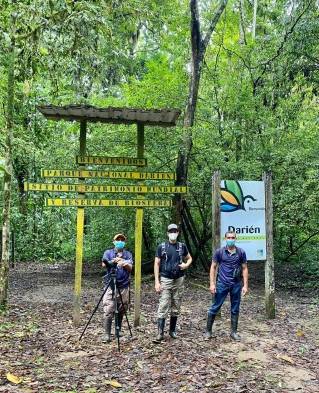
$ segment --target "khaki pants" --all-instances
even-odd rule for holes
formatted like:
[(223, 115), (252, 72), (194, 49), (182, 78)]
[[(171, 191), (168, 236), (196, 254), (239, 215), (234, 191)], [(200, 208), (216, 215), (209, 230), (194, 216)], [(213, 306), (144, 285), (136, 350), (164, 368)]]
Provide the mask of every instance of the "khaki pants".
[(184, 276), (177, 279), (172, 279), (161, 277), (161, 292), (157, 314), (157, 318), (167, 318), (167, 317), (170, 310), (170, 316), (178, 316), (180, 311), (182, 294), (184, 286)]
[[(106, 292), (103, 298), (103, 309), (105, 318), (112, 318), (115, 310), (115, 302), (113, 297), (112, 299), (112, 289), (109, 287)], [(118, 289), (116, 298), (117, 306), (119, 311), (120, 312), (118, 313), (123, 315), (126, 310), (127, 312), (129, 300), (129, 287), (125, 287), (127, 288)], [(122, 305), (120, 296), (119, 291), (120, 291), (122, 298), (124, 307), (124, 309)]]

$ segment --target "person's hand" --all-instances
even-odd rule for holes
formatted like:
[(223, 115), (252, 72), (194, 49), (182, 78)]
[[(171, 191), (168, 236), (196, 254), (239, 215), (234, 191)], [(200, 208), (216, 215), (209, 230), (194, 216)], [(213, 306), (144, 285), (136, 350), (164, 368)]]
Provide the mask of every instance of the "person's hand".
[(248, 287), (247, 286), (243, 286), (242, 289), (242, 296), (245, 296), (246, 295), (248, 291)]
[(216, 292), (216, 285), (215, 284), (211, 284), (210, 287), (210, 292), (213, 294), (217, 293)]
[(180, 270), (184, 270), (188, 268), (188, 265), (185, 263), (183, 262), (180, 264), (179, 265)]
[(155, 283), (155, 290), (157, 293), (161, 292), (161, 284), (159, 283)]
[(124, 267), (126, 263), (125, 262), (124, 260), (119, 258), (117, 262), (117, 266), (120, 267)]

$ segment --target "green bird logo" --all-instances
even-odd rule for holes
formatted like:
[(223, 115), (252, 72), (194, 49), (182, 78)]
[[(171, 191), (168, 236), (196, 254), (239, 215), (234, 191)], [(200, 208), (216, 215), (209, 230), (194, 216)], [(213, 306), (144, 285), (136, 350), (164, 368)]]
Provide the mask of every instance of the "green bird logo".
[(238, 181), (230, 180), (226, 181), (225, 179), (224, 184), (225, 184), (224, 188), (221, 188), (221, 212), (232, 212), (238, 210), (245, 210), (245, 202), (248, 203), (258, 200), (251, 195), (244, 196), (242, 189)]

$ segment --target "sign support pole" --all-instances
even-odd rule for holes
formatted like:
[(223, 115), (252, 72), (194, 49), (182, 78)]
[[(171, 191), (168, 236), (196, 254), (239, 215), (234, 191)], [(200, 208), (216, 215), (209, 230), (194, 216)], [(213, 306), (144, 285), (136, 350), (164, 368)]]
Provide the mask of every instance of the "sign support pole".
[(220, 171), (214, 171), (212, 179), (212, 251), (213, 251), (220, 247), (220, 228), (221, 224), (220, 209), (220, 205), (221, 195), (220, 188), (221, 176)]
[[(143, 208), (136, 208), (135, 233), (135, 264), (134, 273), (135, 271), (134, 280), (135, 289), (134, 294), (134, 326), (136, 327), (140, 325), (140, 317), (141, 295), (141, 276), (142, 254), (142, 239), (143, 217)], [(140, 123), (137, 123), (137, 158), (144, 158), (144, 124)]]
[[(212, 252), (213, 252), (220, 247), (221, 243), (220, 233), (221, 227), (220, 201), (221, 199), (220, 185), (221, 181), (221, 175), (220, 171), (214, 171), (212, 179)], [(219, 311), (216, 316), (217, 318), (221, 318), (221, 311)], [(211, 300), (214, 301), (214, 295)]]
[(275, 286), (274, 267), (273, 244), (273, 213), (272, 190), (272, 176), (271, 172), (265, 172), (263, 175), (263, 180), (265, 184), (265, 196), (266, 218), (266, 252), (267, 258), (265, 262), (265, 305), (266, 317), (269, 319), (274, 319), (276, 314), (275, 301)]
[[(81, 300), (82, 269), (83, 259), (83, 245), (84, 223), (84, 207), (77, 207), (77, 218), (76, 231), (77, 235), (76, 240), (76, 252), (75, 275), (74, 297), (73, 310), (73, 321), (75, 326), (79, 326), (80, 322)], [(86, 139), (87, 121), (81, 121), (80, 126), (80, 155), (84, 156), (86, 152)], [(79, 193), (79, 198), (85, 198), (85, 193)], [(81, 165), (79, 169), (84, 169), (86, 166)], [(80, 177), (80, 182), (84, 182), (84, 179)]]

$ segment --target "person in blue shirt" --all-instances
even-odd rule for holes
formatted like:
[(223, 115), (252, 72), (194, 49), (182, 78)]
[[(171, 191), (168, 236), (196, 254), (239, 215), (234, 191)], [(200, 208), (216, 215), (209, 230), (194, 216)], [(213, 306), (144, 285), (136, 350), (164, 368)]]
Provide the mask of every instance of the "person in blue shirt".
[(218, 249), (214, 253), (210, 270), (210, 291), (214, 296), (214, 301), (208, 311), (207, 324), (205, 338), (208, 339), (212, 338), (212, 329), (215, 317), (223, 304), (228, 294), (230, 294), (231, 308), (231, 338), (236, 341), (240, 341), (240, 337), (237, 332), (238, 324), (241, 295), (245, 295), (248, 291), (248, 271), (246, 254), (244, 250), (235, 245), (237, 233), (230, 231), (225, 233), (226, 246)]
[[(105, 320), (104, 324), (105, 328), (105, 334), (103, 342), (111, 342), (111, 333), (112, 321), (115, 309), (115, 300), (119, 311), (119, 319), (118, 323), (121, 330), (121, 328), (123, 317), (128, 308), (129, 298), (130, 272), (131, 274), (133, 263), (132, 254), (124, 248), (125, 246), (127, 238), (124, 234), (119, 233), (114, 236), (113, 239), (114, 248), (105, 251), (102, 258), (102, 266), (107, 269), (104, 278), (105, 286), (110, 285), (103, 298), (103, 308)], [(114, 298), (115, 294), (113, 294), (114, 290), (111, 274), (115, 268), (117, 288), (116, 298)], [(123, 304), (122, 305), (121, 298), (122, 297)]]

